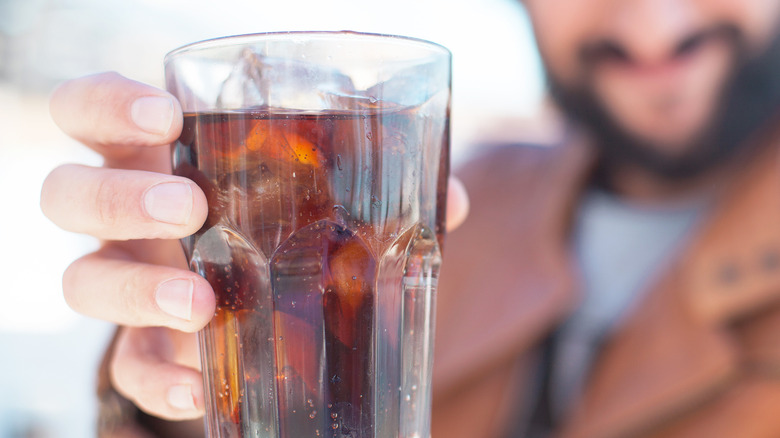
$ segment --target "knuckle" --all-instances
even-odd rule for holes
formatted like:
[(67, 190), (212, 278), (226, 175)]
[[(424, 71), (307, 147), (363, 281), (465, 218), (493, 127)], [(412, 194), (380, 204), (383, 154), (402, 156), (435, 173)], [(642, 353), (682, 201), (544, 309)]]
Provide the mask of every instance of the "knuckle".
[(94, 199), (96, 216), (99, 223), (108, 228), (111, 228), (116, 226), (120, 217), (122, 217), (122, 197), (117, 194), (112, 179), (99, 179), (95, 188), (95, 194)]
[[(121, 91), (121, 86), (127, 79), (115, 72), (106, 72), (95, 75), (91, 78), (90, 85), (85, 92), (83, 104), (91, 108), (100, 110), (94, 111), (91, 117), (95, 122), (94, 126), (116, 126), (115, 120), (118, 118), (124, 118), (124, 109), (126, 102), (126, 96)], [(116, 142), (114, 129), (97, 129), (93, 131), (94, 137), (92, 141), (102, 146), (110, 146)]]
[(100, 105), (112, 102), (112, 99), (116, 93), (117, 84), (126, 79), (114, 71), (109, 71), (82, 78), (89, 86), (85, 88), (85, 102)]
[[(79, 127), (90, 126), (101, 126), (100, 122), (106, 119), (105, 105), (111, 103), (117, 83), (122, 80), (121, 76), (114, 72), (105, 72), (69, 80), (62, 83), (52, 93), (49, 105), (51, 114), (56, 124), (61, 128), (77, 138), (83, 137)], [(86, 124), (82, 121), (89, 119), (90, 123)], [(84, 113), (88, 114), (85, 118)]]
[[(148, 284), (150, 280), (153, 280), (148, 273), (144, 270), (142, 266), (129, 266), (124, 269), (123, 276), (119, 283), (117, 293), (120, 308), (125, 309), (128, 314), (139, 314), (136, 318), (140, 321), (148, 320), (150, 315), (139, 315), (147, 309), (151, 309), (151, 291), (152, 287)], [(146, 310), (151, 314), (152, 310)]]

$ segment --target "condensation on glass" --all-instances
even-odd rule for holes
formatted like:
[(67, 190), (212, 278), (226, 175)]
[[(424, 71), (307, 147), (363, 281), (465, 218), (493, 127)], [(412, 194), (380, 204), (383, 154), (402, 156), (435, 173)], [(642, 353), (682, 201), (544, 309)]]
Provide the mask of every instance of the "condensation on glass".
[(424, 41), (390, 36), (323, 32), (267, 34), (219, 39), (184, 47), (166, 57), (167, 88), (180, 99), (185, 113), (183, 133), (173, 148), (173, 172), (192, 179), (207, 193), (209, 216), (201, 230), (182, 241), (192, 269), (209, 280), (217, 295), (217, 310), (211, 323), (199, 334), (206, 390), (208, 436), (214, 437), (357, 438), (430, 436), (431, 377), (435, 299), (444, 229), (449, 140), (450, 58), (448, 50)]

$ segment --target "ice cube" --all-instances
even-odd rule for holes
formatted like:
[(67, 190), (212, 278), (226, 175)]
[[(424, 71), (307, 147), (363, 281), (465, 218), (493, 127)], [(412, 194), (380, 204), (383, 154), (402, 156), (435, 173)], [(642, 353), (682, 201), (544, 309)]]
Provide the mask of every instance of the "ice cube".
[(219, 109), (235, 109), (255, 107), (280, 108), (292, 110), (313, 110), (336, 109), (329, 106), (332, 102), (330, 95), (354, 95), (355, 91), (351, 79), (334, 68), (298, 59), (266, 56), (247, 47), (242, 51), (229, 76), (223, 83), (216, 102)]
[(242, 51), (240, 56), (227, 79), (223, 82), (217, 100), (217, 107), (224, 109), (233, 109), (244, 108), (248, 106), (261, 106), (265, 104), (266, 98), (260, 87), (262, 80), (262, 73), (263, 67), (260, 59), (252, 50), (247, 48)]
[(447, 67), (439, 63), (428, 62), (411, 65), (396, 72), (389, 78), (367, 89), (363, 94), (374, 100), (378, 100), (383, 102), (382, 106), (385, 107), (393, 103), (403, 107), (410, 107), (422, 105), (436, 96), (447, 96), (449, 71)]
[[(325, 309), (326, 326), (343, 344), (352, 346), (355, 341), (355, 329), (365, 319), (363, 313), (370, 309), (371, 297), (376, 274), (376, 261), (371, 251), (364, 241), (350, 229), (329, 220), (323, 220), (298, 230), (278, 248), (272, 260), (272, 269), (276, 294), (293, 293), (320, 291)], [(296, 312), (305, 312), (304, 307), (298, 306)]]
[(381, 107), (382, 102), (373, 96), (370, 96), (363, 93), (356, 92), (346, 93), (335, 90), (321, 90), (324, 100), (330, 109), (351, 110), (377, 109)]

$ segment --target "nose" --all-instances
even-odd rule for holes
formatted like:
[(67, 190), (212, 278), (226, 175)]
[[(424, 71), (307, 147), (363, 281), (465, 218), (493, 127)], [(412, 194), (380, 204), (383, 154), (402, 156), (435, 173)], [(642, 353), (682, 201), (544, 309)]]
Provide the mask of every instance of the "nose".
[(618, 0), (613, 2), (613, 8), (612, 22), (609, 26), (615, 39), (627, 53), (633, 61), (643, 64), (654, 64), (665, 60), (673, 56), (679, 44), (696, 31), (699, 24), (694, 0)]

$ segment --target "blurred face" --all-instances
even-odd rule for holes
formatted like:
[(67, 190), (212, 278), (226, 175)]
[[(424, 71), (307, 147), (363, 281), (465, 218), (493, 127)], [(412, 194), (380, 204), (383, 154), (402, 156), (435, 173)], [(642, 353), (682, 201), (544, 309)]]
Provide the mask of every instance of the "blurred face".
[(779, 0), (526, 0), (526, 5), (535, 27), (539, 48), (547, 68), (553, 93), (567, 110), (591, 125), (608, 145), (634, 151), (641, 161), (654, 161), (658, 167), (682, 167), (675, 172), (683, 174), (693, 161), (706, 161), (702, 156), (715, 154), (711, 149), (724, 149), (723, 145), (713, 146), (713, 133), (721, 123), (731, 99), (751, 80), (755, 80), (755, 70), (777, 74), (778, 54), (774, 49), (780, 12)]

